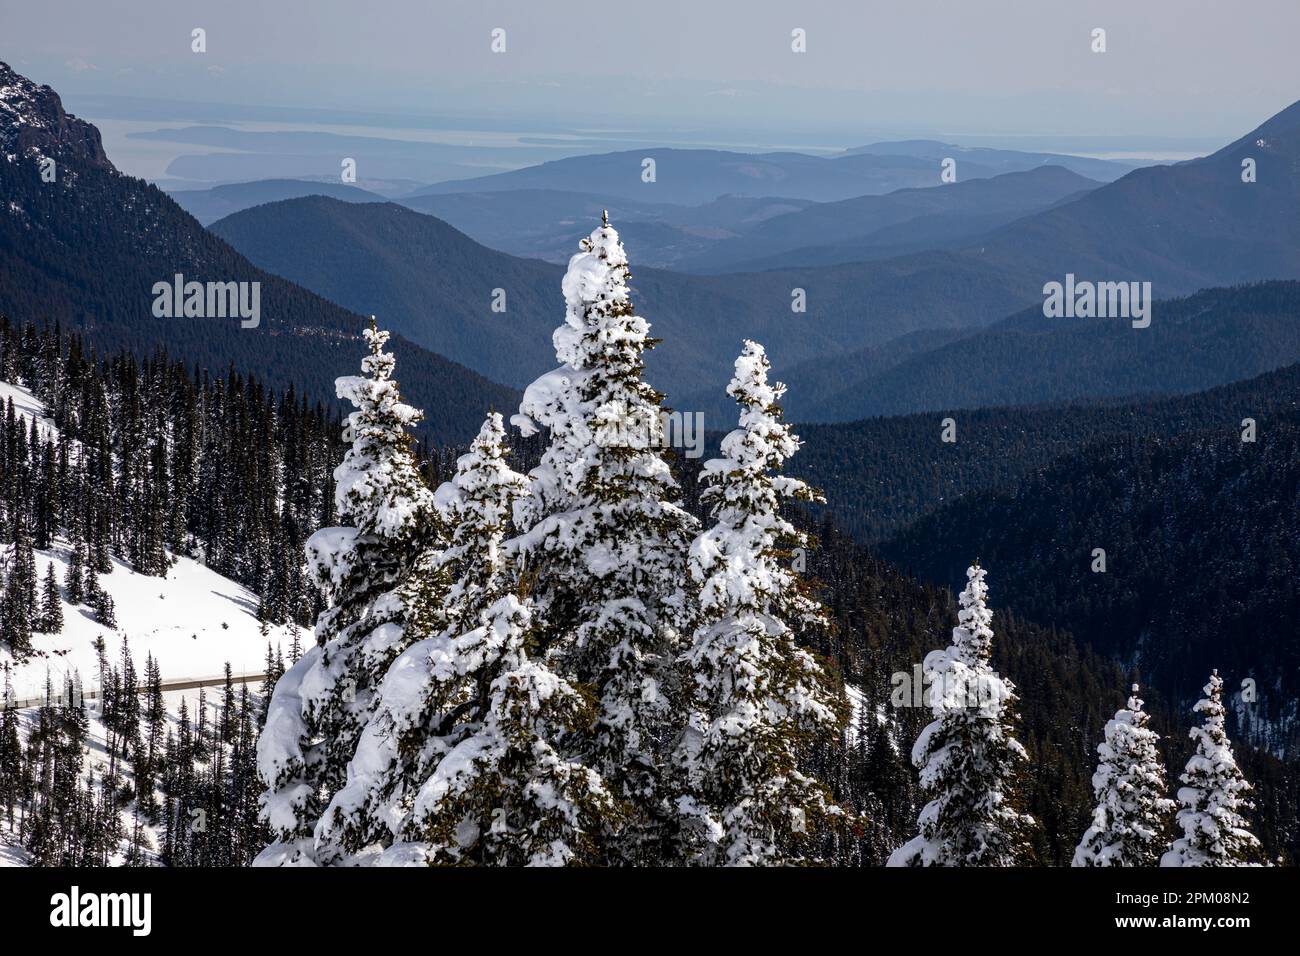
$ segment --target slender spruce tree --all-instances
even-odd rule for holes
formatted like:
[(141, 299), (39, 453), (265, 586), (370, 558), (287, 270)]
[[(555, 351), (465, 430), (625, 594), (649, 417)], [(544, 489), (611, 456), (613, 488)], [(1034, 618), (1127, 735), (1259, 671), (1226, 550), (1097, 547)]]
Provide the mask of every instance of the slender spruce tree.
[(1203, 690), (1205, 696), (1193, 707), (1193, 712), (1202, 716), (1202, 724), (1191, 729), (1190, 736), (1196, 746), (1180, 778), (1183, 784), (1177, 794), (1179, 806), (1177, 822), (1183, 834), (1160, 859), (1161, 867), (1204, 867), (1249, 865), (1258, 853), (1260, 844), (1250, 829), (1244, 814), (1254, 807), (1249, 795), (1252, 788), (1238, 767), (1225, 727), (1225, 712), (1222, 700), (1222, 680), (1215, 670)]
[(780, 474), (787, 459), (797, 451), (800, 441), (783, 422), (779, 401), (785, 386), (768, 382), (769, 363), (761, 345), (746, 340), (728, 390), (740, 406), (740, 426), (722, 439), (722, 457), (705, 462), (703, 500), (709, 503), (715, 524), (695, 538), (690, 550), (690, 573), (698, 591), (699, 612), (691, 645), (680, 658), (690, 692), (692, 718), (675, 754), (685, 790), (677, 802), (686, 817), (685, 831), (696, 835), (690, 856), (704, 864), (771, 865), (819, 860), (819, 836), (828, 817), (842, 814), (822, 784), (800, 768), (800, 758), (815, 745), (834, 746), (838, 741), (846, 710), (825, 669), (795, 641), (794, 628), (825, 628), (825, 612), (786, 563), (792, 548), (809, 548), (809, 540), (779, 513), (785, 502), (823, 500), (805, 482)]
[(605, 217), (572, 258), (562, 284), (566, 305), (565, 321), (553, 335), (559, 367), (528, 386), (515, 421), (526, 434), (549, 429), (549, 444), (538, 467), (530, 471), (533, 493), (515, 513), (522, 533), (512, 545), (533, 581), (541, 649), (561, 660), (567, 677), (594, 690), (597, 701), (596, 721), (575, 743), (579, 758), (602, 777), (611, 791), (631, 808), (618, 832), (604, 835), (610, 864), (661, 861), (674, 845), (680, 817), (662, 777), (675, 738), (672, 669), (688, 623), (686, 553), (697, 524), (677, 503), (679, 489), (659, 449), (665, 442), (660, 395), (642, 380), (645, 351), (653, 346), (646, 320), (636, 315), (630, 299), (628, 260), (618, 236)]
[(1103, 740), (1097, 748), (1100, 759), (1092, 781), (1097, 802), (1090, 826), (1083, 836), (1074, 854), (1072, 865), (1078, 867), (1103, 866), (1149, 867), (1157, 865), (1174, 802), (1166, 797), (1165, 770), (1159, 751), (1159, 735), (1148, 726), (1150, 716), (1142, 710), (1143, 702), (1137, 695), (1139, 688), (1135, 683), (1127, 702), (1106, 725)]
[(348, 417), (343, 436), (351, 445), (335, 472), (335, 499), (341, 526), (318, 530), (307, 543), (308, 562), (316, 580), (329, 593), (330, 605), (316, 621), (316, 642), (277, 683), (258, 748), (258, 767), (267, 789), (262, 798), (264, 816), (275, 841), (256, 858), (259, 865), (301, 865), (347, 863), (350, 848), (346, 830), (322, 815), (333, 795), (345, 785), (347, 769), (375, 703), (379, 683), (393, 659), (416, 638), (407, 631), (408, 606), (404, 585), (416, 559), (439, 533), (434, 503), (414, 461), (408, 429), (422, 418), (422, 412), (402, 402), (393, 373), (395, 357), (384, 350), (390, 334), (374, 327), (364, 331), (369, 350), (362, 363), (363, 375), (338, 378), (337, 392), (357, 408)]
[(929, 800), (918, 816), (919, 834), (889, 855), (888, 866), (1008, 866), (1027, 861), (1027, 829), (1034, 821), (1018, 809), (1018, 789), (1027, 753), (1014, 736), (1014, 684), (998, 675), (991, 665), (992, 613), (986, 603), (985, 571), (977, 563), (967, 570), (967, 585), (960, 596), (959, 620), (950, 647), (927, 654), (923, 668), (934, 720), (921, 732), (912, 750), (912, 762), (920, 770), (920, 784)]
[(40, 630), (45, 633), (61, 633), (63, 625), (62, 601), (53, 563), (49, 561), (43, 585), (41, 612), (40, 618), (41, 622)]

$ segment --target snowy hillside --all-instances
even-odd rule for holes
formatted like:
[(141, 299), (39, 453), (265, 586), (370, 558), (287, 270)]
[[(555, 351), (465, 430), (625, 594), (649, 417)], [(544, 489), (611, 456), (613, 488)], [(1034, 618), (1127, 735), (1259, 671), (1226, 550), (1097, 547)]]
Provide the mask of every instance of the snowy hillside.
[[(121, 641), (126, 638), (134, 656), (141, 661), (150, 653), (159, 663), (165, 683), (219, 677), (228, 661), (235, 676), (260, 675), (264, 671), (267, 639), (288, 649), (294, 637), (288, 627), (273, 628), (265, 638), (255, 617), (257, 598), (250, 591), (186, 557), (177, 560), (165, 579), (137, 574), (114, 558), (114, 573), (100, 577), (100, 584), (114, 598), (118, 626), (112, 630), (96, 622), (88, 609), (63, 602), (64, 624), (62, 633), (34, 635), (35, 656), (13, 667), (13, 692), (20, 701), (42, 695), (48, 672), (57, 692), (64, 677), (79, 673), (87, 690), (95, 678), (95, 638), (104, 636), (111, 661), (120, 658)], [(62, 544), (50, 551), (36, 551), (37, 565), (42, 575), (51, 560), (60, 581), (66, 572), (69, 551)], [(8, 651), (0, 648), (0, 664), (13, 663)]]
[[(236, 824), (213, 809), (226, 803), (241, 810), (246, 827), (254, 781), (251, 754), (269, 643), (288, 656), (295, 640), (305, 643), (309, 632), (289, 625), (263, 629), (257, 618), (258, 596), (192, 558), (173, 556), (165, 577), (140, 574), (114, 556), (111, 572), (96, 575), (96, 586), (112, 598), (114, 625), (106, 626), (88, 604), (71, 604), (66, 586), (57, 587), (62, 623), (56, 633), (33, 632), (30, 654), (18, 661), (7, 647), (0, 645), (0, 664), (17, 705), (15, 730), (32, 768), (61, 777), (64, 789), (51, 797), (60, 805), (94, 806), (95, 821), (86, 831), (105, 834), (98, 850), (75, 850), (100, 864), (159, 863), (167, 852), (180, 861), (203, 841), (208, 813), (231, 845)], [(42, 852), (47, 863), (72, 850), (44, 839), (40, 813), (29, 810), (11, 820), (0, 818), (0, 868), (34, 865)], [(127, 758), (127, 739), (111, 716), (125, 706), (118, 690), (125, 644), (139, 676), (149, 656), (157, 663), (160, 691), (156, 710), (149, 702), (147, 680), (138, 684), (140, 740)], [(0, 381), (0, 403), (12, 405), (25, 431), (35, 422), (40, 439), (59, 438), (44, 406), (27, 388)], [(48, 549), (32, 549), (38, 580), (66, 581), (73, 551), (66, 538), (56, 537)], [(83, 708), (43, 707), (47, 684), (60, 696), (73, 679), (86, 695)], [(63, 770), (50, 770), (50, 735), (76, 743)], [(107, 695), (101, 687), (96, 642), (102, 638), (113, 673)], [(191, 842), (179, 845), (167, 822), (189, 821)], [(222, 674), (229, 663), (234, 681), (233, 697), (226, 701)], [(0, 545), (0, 567), (8, 569), (16, 546)], [(76, 713), (83, 714), (84, 729), (76, 731)], [(160, 784), (166, 796), (158, 812)], [(242, 686), (239, 677), (259, 678)], [(82, 451), (73, 442), (73, 458)]]
[[(220, 676), (227, 661), (236, 676), (263, 673), (268, 639), (288, 650), (294, 639), (292, 627), (273, 627), (265, 637), (256, 618), (257, 596), (191, 558), (177, 557), (165, 578), (137, 574), (115, 557), (113, 573), (100, 575), (99, 585), (112, 597), (116, 613), (116, 628), (108, 628), (96, 621), (90, 608), (72, 605), (62, 598), (63, 626), (61, 633), (33, 635), (34, 656), (16, 664), (8, 650), (0, 646), (0, 665), (10, 664), (14, 696), (21, 701), (42, 695), (48, 674), (58, 692), (65, 677), (80, 674), (84, 689), (90, 690), (96, 677), (95, 639), (104, 636), (110, 661), (120, 659), (121, 642), (126, 639), (136, 660), (142, 662), (149, 653), (158, 661), (165, 684)], [(27, 389), (0, 381), (0, 403), (12, 398), (17, 413), (28, 423), (34, 415), (42, 436), (55, 432), (40, 401)], [(50, 550), (35, 550), (36, 571), (42, 581), (51, 562), (58, 581), (64, 581), (71, 552), (66, 541), (59, 538)], [(10, 546), (0, 548), (0, 561), (7, 559)], [(299, 638), (306, 644), (308, 632), (300, 629)]]

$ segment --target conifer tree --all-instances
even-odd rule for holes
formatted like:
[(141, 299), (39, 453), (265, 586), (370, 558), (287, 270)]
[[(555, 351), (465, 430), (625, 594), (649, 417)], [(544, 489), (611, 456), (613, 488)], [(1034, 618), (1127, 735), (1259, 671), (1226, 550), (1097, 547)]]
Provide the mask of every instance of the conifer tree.
[(47, 564), (47, 571), (43, 586), (41, 621), (41, 631), (45, 633), (58, 633), (62, 631), (63, 623), (62, 602), (53, 563)]
[(679, 489), (658, 449), (664, 442), (660, 395), (641, 379), (645, 352), (652, 344), (648, 323), (634, 313), (627, 284), (630, 273), (622, 243), (606, 218), (571, 259), (563, 283), (567, 316), (553, 336), (560, 367), (531, 383), (513, 420), (527, 435), (548, 428), (550, 441), (539, 466), (531, 471), (533, 493), (515, 512), (522, 534), (512, 545), (536, 580), (534, 591), (542, 650), (564, 661), (564, 675), (593, 688), (597, 698), (597, 719), (578, 745), (582, 758), (632, 810), (626, 826), (610, 843), (610, 862), (634, 863), (660, 860), (674, 841), (678, 815), (662, 785), (663, 767), (673, 743), (670, 669), (688, 622), (685, 558), (696, 522), (676, 504)]
[(1138, 685), (1134, 684), (1127, 702), (1106, 725), (1104, 741), (1097, 748), (1100, 760), (1092, 781), (1097, 801), (1090, 826), (1083, 836), (1074, 854), (1072, 865), (1077, 867), (1096, 866), (1150, 867), (1157, 864), (1168, 817), (1175, 804), (1165, 796), (1165, 770), (1158, 751), (1159, 735), (1148, 727), (1149, 715), (1142, 710), (1143, 701), (1137, 697)]
[(79, 536), (74, 542), (65, 576), (65, 586), (68, 602), (75, 606), (81, 604), (85, 598), (84, 585), (85, 547)]
[(589, 703), (543, 664), (530, 660), (524, 647), (531, 631), (531, 609), (509, 593), (514, 585), (513, 565), (502, 550), (514, 504), (526, 493), (527, 479), (508, 468), (501, 416), (490, 415), (449, 481), (440, 486), (434, 497), (448, 532), (447, 542), (424, 555), (412, 580), (412, 603), (420, 632), (434, 634), (411, 647), (394, 662), (380, 689), (378, 703), (349, 769), (347, 786), (337, 794), (325, 816), (345, 831), (348, 848), (388, 847), (384, 861), (494, 864), (595, 862), (593, 836), (612, 815), (613, 804), (598, 776), (579, 764), (560, 759), (552, 741), (591, 719)]
[(478, 692), (485, 694), (481, 720), (461, 724), (447, 741), (438, 741), (438, 759), (414, 797), (403, 840), (388, 847), (380, 861), (388, 865), (420, 863), (553, 866), (601, 863), (605, 852), (600, 836), (616, 826), (622, 809), (594, 769), (563, 756), (553, 741), (589, 725), (594, 716), (590, 702), (577, 688), (527, 652), (533, 618), (528, 602), (510, 593), (488, 608), (479, 627), (451, 638), (437, 638), (429, 649), (430, 670), (452, 671), (461, 666), (474, 666)]
[(1201, 725), (1192, 728), (1189, 735), (1197, 745), (1180, 778), (1184, 786), (1179, 789), (1177, 822), (1183, 834), (1161, 858), (1161, 867), (1204, 867), (1249, 865), (1260, 846), (1243, 814), (1254, 807), (1248, 795), (1252, 788), (1240, 771), (1224, 726), (1225, 711), (1222, 702), (1222, 680), (1215, 670), (1203, 690), (1205, 695), (1192, 709), (1203, 717)]
[(342, 788), (362, 730), (374, 706), (376, 689), (390, 662), (416, 637), (407, 633), (408, 606), (404, 589), (413, 562), (438, 535), (438, 523), (433, 501), (413, 458), (407, 428), (421, 420), (422, 413), (402, 402), (393, 374), (395, 356), (383, 350), (390, 334), (375, 327), (373, 320), (365, 335), (369, 352), (362, 361), (363, 376), (343, 376), (336, 381), (337, 393), (356, 407), (347, 420), (343, 437), (352, 444), (335, 473), (336, 508), (342, 526), (318, 530), (307, 543), (308, 562), (318, 583), (327, 590), (332, 604), (316, 621), (316, 643), (278, 682), (258, 749), (258, 767), (267, 788), (261, 802), (275, 842), (258, 856), (260, 866), (343, 863), (347, 855), (343, 834), (320, 816), (333, 794)]
[(1010, 866), (1022, 861), (1027, 848), (1026, 829), (1034, 821), (1017, 809), (1017, 786), (1027, 754), (1014, 735), (1014, 684), (996, 674), (991, 665), (992, 613), (986, 604), (985, 571), (977, 563), (967, 570), (968, 583), (960, 596), (959, 620), (950, 647), (927, 654), (923, 669), (934, 720), (921, 732), (912, 749), (912, 762), (920, 771), (920, 785), (930, 799), (918, 817), (919, 834), (889, 855), (888, 866)]
[(0, 809), (11, 829), (14, 821), (14, 811), (24, 788), (23, 769), (23, 751), (18, 732), (18, 713), (11, 680), (10, 665), (6, 663), (3, 667), (4, 680), (3, 697), (0, 701)]
[(32, 583), (29, 577), (31, 570), (23, 552), (23, 542), (21, 537), (10, 551), (9, 572), (4, 582), (3, 592), (0, 596), (0, 634), (7, 643), (13, 656), (20, 660), (31, 653), (34, 621), (34, 607), (31, 599)]
[(761, 345), (746, 340), (728, 390), (740, 406), (740, 427), (722, 439), (722, 458), (705, 462), (703, 500), (710, 503), (715, 524), (695, 539), (690, 550), (690, 573), (699, 590), (699, 616), (691, 647), (681, 656), (693, 703), (691, 723), (676, 752), (686, 791), (678, 802), (700, 840), (694, 852), (701, 863), (738, 865), (773, 865), (816, 860), (819, 824), (838, 811), (823, 785), (800, 769), (800, 757), (814, 743), (835, 745), (846, 715), (826, 673), (810, 653), (795, 643), (793, 627), (827, 627), (826, 615), (795, 574), (781, 563), (792, 547), (807, 548), (810, 541), (779, 513), (784, 502), (822, 500), (805, 482), (779, 474), (800, 443), (783, 421), (779, 401), (785, 386), (767, 382), (769, 364)]
[(108, 628), (116, 628), (117, 624), (115, 613), (115, 605), (112, 596), (104, 589), (96, 584), (93, 605), (95, 612), (95, 618), (97, 622)]

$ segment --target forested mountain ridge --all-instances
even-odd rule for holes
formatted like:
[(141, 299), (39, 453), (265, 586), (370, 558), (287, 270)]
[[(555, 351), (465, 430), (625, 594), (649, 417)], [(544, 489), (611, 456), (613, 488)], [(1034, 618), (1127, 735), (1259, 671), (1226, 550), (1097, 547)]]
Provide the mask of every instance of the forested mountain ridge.
[[(0, 63), (0, 140), (6, 144), (0, 163), (0, 253), (0, 310), (16, 321), (61, 322), (66, 329), (79, 329), (102, 351), (129, 348), (143, 357), (161, 346), (174, 355), (221, 375), (231, 366), (251, 370), (282, 386), (295, 382), (300, 392), (333, 404), (337, 400), (327, 383), (354, 345), (365, 320), (324, 299), (256, 267), (200, 225), (159, 189), (116, 171), (105, 156), (94, 127), (65, 115), (57, 94), (26, 79)], [(429, 410), (427, 432), (448, 440), (466, 440), (485, 407), (509, 403), (512, 392), (438, 355), (424, 351), (411, 365), (408, 387)], [(177, 273), (186, 281), (260, 283), (260, 324), (242, 329), (238, 318), (156, 318), (152, 313), (155, 282), (171, 283)]]
[(1293, 757), (1300, 741), (1296, 675), (1300, 667), (1300, 523), (1300, 409), (1296, 409), (1298, 368), (1257, 383), (1279, 389), (1276, 402), (1236, 403), (1229, 389), (1215, 422), (1203, 421), (1189, 431), (1155, 429), (1110, 435), (1002, 487), (968, 493), (923, 517), (880, 545), (882, 555), (926, 578), (943, 584), (956, 578), (963, 553), (975, 554), (1006, 576), (998, 598), (1033, 621), (1063, 627), (1100, 652), (1135, 664), (1177, 704), (1193, 702), (1208, 670), (1218, 667), (1235, 682), (1249, 677), (1258, 687), (1258, 700), (1238, 699), (1238, 721), (1256, 744)]
[[(802, 421), (847, 422), (870, 417), (1056, 402), (1122, 399), (1136, 395), (1189, 393), (1254, 376), (1300, 360), (1300, 282), (1266, 281), (1251, 285), (1205, 290), (1185, 298), (1152, 302), (1150, 327), (1136, 330), (1124, 319), (1047, 318), (1038, 306), (1017, 313), (982, 330), (928, 330), (867, 349), (796, 365), (786, 371), (789, 381), (810, 383), (803, 396), (792, 396), (790, 416)], [(696, 392), (684, 403), (710, 413), (722, 403)]]
[[(1184, 396), (1088, 403), (958, 410), (869, 419), (853, 423), (801, 426), (803, 467), (813, 481), (838, 492), (829, 505), (837, 523), (863, 542), (876, 543), (905, 529), (910, 523), (970, 493), (1009, 487), (1088, 447), (1128, 437), (1164, 441), (1186, 435), (1217, 430), (1229, 435), (1239, 434), (1242, 420), (1249, 417), (1262, 423), (1294, 412), (1300, 405), (1300, 363), (1249, 379)], [(943, 441), (946, 417), (953, 419), (952, 441)]]

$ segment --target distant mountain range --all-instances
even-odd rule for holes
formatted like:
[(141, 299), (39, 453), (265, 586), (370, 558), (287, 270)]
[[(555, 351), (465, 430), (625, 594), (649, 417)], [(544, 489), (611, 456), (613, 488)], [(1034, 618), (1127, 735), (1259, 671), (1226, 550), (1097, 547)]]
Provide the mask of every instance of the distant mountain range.
[(859, 261), (929, 248), (948, 247), (1035, 212), (1079, 197), (1099, 184), (1060, 166), (1042, 166), (1031, 170), (962, 181), (938, 187), (902, 189), (891, 193), (817, 204), (765, 219), (748, 229), (744, 235), (713, 244), (684, 266), (686, 271), (710, 273), (821, 265)]
[[(260, 266), (355, 310), (380, 312), (403, 335), (509, 385), (521, 386), (555, 364), (551, 333), (562, 317), (561, 266), (513, 257), (485, 248), (439, 220), (393, 204), (349, 204), (318, 196), (254, 207), (214, 223), (210, 229)], [(761, 339), (778, 361), (798, 362), (876, 344), (926, 325), (953, 326), (972, 321), (972, 303), (980, 303), (990, 320), (1015, 310), (1024, 303), (1005, 291), (1013, 278), (942, 252), (813, 270), (786, 270), (744, 275), (693, 276), (632, 266), (634, 304), (662, 341), (646, 362), (651, 383), (676, 398), (705, 388), (722, 395), (743, 338)], [(796, 288), (805, 292), (807, 312), (791, 311)], [(491, 311), (495, 289), (504, 290), (506, 313)]]
[[(232, 365), (283, 387), (296, 382), (301, 393), (334, 405), (333, 378), (356, 372), (364, 349), (359, 333), (365, 319), (281, 278), (255, 267), (156, 188), (118, 172), (104, 154), (97, 129), (64, 111), (58, 96), (0, 64), (0, 210), (0, 312), (17, 321), (55, 321), (83, 331), (89, 342), (102, 350), (131, 349), (146, 357), (164, 347), (172, 357), (223, 376)], [(446, 442), (471, 438), (489, 407), (509, 407), (515, 393), (454, 362), (399, 339), (392, 343), (404, 368), (401, 381), (408, 399), (427, 410), (427, 434)], [(260, 283), (260, 325), (242, 329), (238, 318), (155, 318), (153, 284), (172, 281), (177, 273), (187, 281)], [(55, 160), (54, 182), (42, 180), (42, 159)]]
[[(527, 189), (548, 189), (587, 193), (658, 203), (697, 205), (728, 195), (751, 197), (777, 196), (825, 202), (941, 184), (941, 157), (908, 155), (900, 152), (846, 152), (829, 158), (789, 152), (745, 153), (697, 149), (645, 149), (566, 158), (516, 170), (468, 179), (441, 182), (416, 190), (414, 196)], [(984, 164), (969, 151), (956, 158), (958, 181), (990, 177), (1005, 172), (1029, 170), (1045, 164), (1046, 155), (997, 150), (993, 165)], [(1131, 165), (1097, 160), (1079, 161), (1072, 157), (1050, 157), (1050, 161), (1096, 180), (1111, 180), (1131, 169)]]
[(422, 195), (400, 200), (407, 207), (439, 217), (484, 245), (519, 256), (566, 264), (580, 238), (590, 232), (590, 225), (607, 209), (634, 261), (644, 267), (688, 268), (720, 242), (740, 236), (767, 219), (814, 205), (810, 200), (770, 197), (724, 196), (696, 207), (550, 189), (509, 190)]
[[(1071, 274), (1088, 281), (1150, 281), (1152, 296), (1166, 300), (1215, 286), (1300, 277), (1300, 110), (1297, 104), (1212, 156), (1186, 163), (1139, 169), (1095, 189), (1070, 171), (1048, 167), (882, 196), (819, 204), (767, 216), (784, 200), (731, 198), (715, 207), (721, 226), (705, 238), (703, 222), (635, 221), (628, 227), (636, 305), (664, 341), (648, 363), (652, 379), (678, 407), (715, 411), (741, 337), (763, 340), (781, 375), (793, 385), (791, 417), (827, 421), (970, 404), (1031, 402), (1200, 388), (1281, 365), (1292, 352), (1283, 315), (1259, 316), (1266, 328), (1258, 346), (1233, 339), (1231, 324), (1187, 323), (1182, 307), (1162, 305), (1150, 329), (1120, 331), (1121, 322), (1042, 318), (1043, 286)], [(521, 385), (553, 362), (547, 331), (556, 324), (559, 269), (492, 253), (434, 218), (391, 207), (338, 204), (325, 215), (312, 198), (237, 213), (212, 227), (255, 262), (361, 312), (384, 306), (398, 330), (507, 385)], [(507, 232), (512, 210), (537, 210), (521, 216), (530, 244), (548, 227), (573, 241), (589, 226), (563, 211), (569, 196), (547, 191), (583, 170), (576, 209), (594, 214), (632, 153), (567, 160), (473, 181), (475, 197), (451, 193), (451, 183), (407, 202), (452, 207), (461, 219), (488, 208), (491, 233)], [(830, 183), (848, 157), (804, 164), (777, 153), (773, 165), (738, 171), (736, 154), (665, 150), (665, 159), (704, 163), (704, 180), (691, 179), (685, 201), (714, 196), (744, 174), (761, 184), (766, 197), (820, 168)], [(637, 233), (658, 235), (701, 268), (724, 267), (729, 247), (741, 255), (769, 243), (762, 271), (690, 275), (647, 268), (637, 260)], [(512, 325), (483, 310), (496, 288), (506, 289)], [(629, 200), (632, 215), (673, 216), (675, 208)], [(1145, 382), (1124, 359), (1130, 348), (1147, 355)], [(1019, 312), (1020, 318), (958, 342), (954, 330), (974, 333)], [(1011, 220), (972, 239), (963, 235), (997, 217)], [(1242, 182), (1242, 159), (1256, 159), (1257, 182)], [(843, 255), (869, 255), (869, 261), (817, 264)], [(541, 192), (516, 193), (535, 179), (548, 184)], [(465, 330), (465, 315), (479, 318), (471, 334)], [(802, 296), (806, 312), (790, 308)]]
[(885, 156), (902, 155), (924, 159), (939, 163), (948, 158), (955, 159), (959, 173), (969, 161), (983, 169), (991, 169), (996, 174), (1028, 170), (1042, 166), (1058, 166), (1090, 179), (1102, 182), (1109, 182), (1144, 164), (1056, 153), (1046, 153), (984, 147), (970, 147), (933, 140), (903, 140), (880, 142), (848, 149), (849, 155), (866, 154)]
[(781, 197), (724, 196), (696, 207), (548, 189), (525, 189), (422, 195), (401, 200), (405, 206), (439, 217), (486, 246), (513, 254), (565, 263), (592, 220), (608, 209), (633, 260), (641, 265), (695, 273), (762, 270), (796, 266), (840, 264), (953, 245), (1024, 216), (1078, 196), (1098, 183), (1053, 165), (943, 186), (937, 184), (827, 203)]

